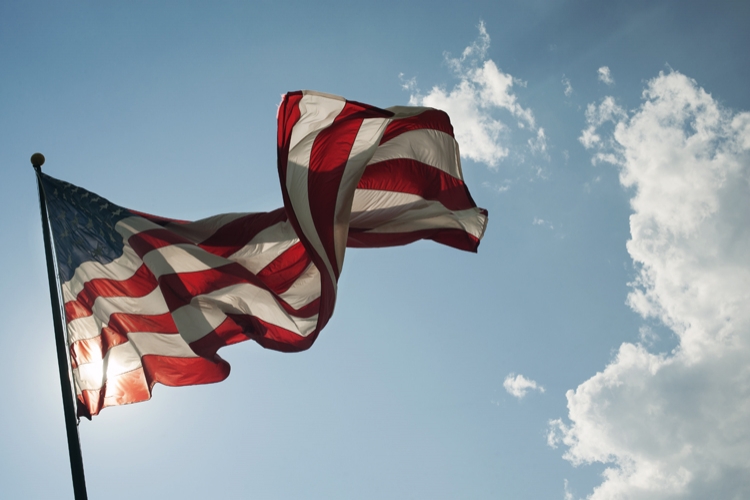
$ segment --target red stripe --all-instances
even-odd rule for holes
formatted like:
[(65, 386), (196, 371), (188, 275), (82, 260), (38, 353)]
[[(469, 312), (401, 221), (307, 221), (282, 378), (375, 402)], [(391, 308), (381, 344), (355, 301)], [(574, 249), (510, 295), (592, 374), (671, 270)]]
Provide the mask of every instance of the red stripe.
[[(269, 291), (265, 284), (254, 274), (237, 263), (232, 263), (224, 266), (197, 272), (164, 275), (159, 278), (159, 286), (170, 311), (173, 311), (190, 303), (194, 297), (220, 290), (227, 287), (240, 284), (248, 284)], [(295, 309), (280, 298), (275, 296), (277, 303), (289, 313), (298, 317), (308, 317), (315, 314), (310, 305)]]
[(128, 342), (128, 337), (106, 326), (97, 337), (81, 340), (76, 342), (70, 346), (71, 366), (74, 369), (82, 365), (96, 361), (102, 360), (107, 351), (111, 348)]
[(301, 117), (299, 107), (299, 103), (303, 97), (303, 93), (300, 91), (287, 93), (283, 98), (278, 110), (277, 122), (278, 126), (277, 131), (277, 158), (280, 177), (282, 187), (286, 185), (285, 172), (281, 175), (283, 170), (285, 170), (288, 160), (288, 155), (293, 128)]
[[(69, 301), (65, 306), (67, 320), (71, 321), (80, 315), (82, 311), (90, 310), (98, 297), (141, 297), (147, 295), (153, 291), (157, 284), (156, 279), (147, 267), (143, 263), (131, 277), (120, 281), (103, 278), (96, 278), (86, 282), (74, 301)], [(77, 306), (71, 303), (78, 302)], [(88, 316), (90, 312), (83, 315)]]
[(211, 332), (197, 340), (189, 344), (191, 349), (197, 354), (205, 358), (212, 359), (216, 356), (217, 351), (222, 347), (248, 340), (253, 338), (254, 332), (251, 325), (240, 326), (229, 316)]
[[(146, 315), (126, 313), (113, 313), (109, 319), (107, 327), (120, 334), (125, 335), (132, 332), (171, 333), (177, 333), (178, 331), (170, 313), (166, 313), (159, 315)], [(74, 345), (79, 342), (83, 342), (90, 339), (84, 339), (71, 344)]]
[[(300, 118), (299, 103), (302, 98), (302, 93), (290, 93), (285, 96), (280, 107), (278, 117), (278, 149), (277, 154), (279, 178), (285, 210), (294, 230), (318, 269), (326, 268), (321, 256), (317, 255), (309, 241), (301, 230), (300, 226), (293, 208), (287, 188), (287, 177), (288, 157), (292, 131), (294, 126)], [(327, 322), (332, 312), (335, 301), (334, 285), (327, 272), (321, 272), (321, 296), (317, 301), (319, 305), (319, 315), (316, 332), (320, 330)]]
[(176, 244), (186, 244), (195, 245), (195, 243), (182, 236), (163, 228), (150, 229), (134, 234), (128, 239), (128, 243), (141, 259), (147, 254), (153, 250)]
[(227, 314), (227, 318), (218, 327), (208, 334), (190, 344), (191, 349), (198, 355), (206, 358), (213, 359), (219, 349), (225, 346), (251, 339), (266, 348), (284, 352), (298, 352), (309, 348), (317, 336), (318, 330), (305, 337), (276, 325), (270, 324), (255, 316), (239, 314)]
[(286, 214), (284, 209), (278, 209), (271, 212), (249, 214), (229, 222), (221, 227), (213, 234), (201, 242), (195, 241), (164, 228), (150, 229), (136, 234), (130, 237), (128, 242), (138, 255), (142, 258), (150, 251), (174, 244), (190, 244), (195, 245), (210, 253), (223, 257), (228, 257), (245, 246), (260, 232), (276, 224), (286, 220)]
[(271, 349), (284, 352), (297, 352), (308, 349), (313, 343), (318, 334), (319, 328), (306, 337), (304, 337), (296, 333), (266, 322), (259, 318), (247, 315), (232, 314), (228, 316), (238, 325), (247, 331), (254, 332), (249, 336), (262, 346)]
[(201, 248), (211, 253), (225, 258), (230, 256), (245, 246), (262, 231), (276, 224), (287, 221), (285, 209), (281, 208), (271, 212), (250, 214), (234, 220), (221, 227), (210, 237), (199, 244)]
[(178, 331), (170, 313), (159, 315), (144, 315), (120, 313), (113, 313), (110, 318), (108, 325), (104, 327), (98, 336), (91, 338), (79, 340), (70, 345), (71, 363), (73, 368), (95, 360), (101, 360), (109, 349), (128, 341), (127, 334), (133, 332), (146, 332), (168, 334), (177, 334)]
[(395, 119), (387, 126), (380, 143), (383, 144), (396, 137), (406, 132), (415, 130), (428, 129), (437, 130), (454, 137), (453, 127), (448, 116), (445, 112), (434, 109), (429, 109), (417, 115), (405, 118)]
[(470, 209), (476, 206), (473, 201), (464, 182), (439, 169), (411, 159), (402, 158), (380, 162), (368, 166), (358, 184), (356, 189), (365, 189), (390, 191), (417, 195), (426, 200), (438, 201), (448, 209), (456, 211)]
[(205, 294), (234, 285), (245, 283), (249, 283), (260, 288), (266, 288), (254, 275), (238, 264), (232, 263), (219, 267), (195, 272), (163, 275), (159, 279), (159, 286), (170, 311), (174, 311), (190, 303), (193, 298), (199, 295)]
[(356, 117), (363, 118), (391, 118), (395, 115), (392, 111), (357, 101), (347, 99), (346, 101), (348, 105), (354, 106), (360, 110), (360, 114)]
[(97, 415), (101, 408), (100, 398), (101, 396), (101, 391), (91, 391), (85, 390), (77, 396), (76, 405), (76, 413), (78, 417), (83, 417), (91, 420), (92, 416)]
[(252, 213), (231, 221), (221, 227), (213, 234), (201, 242), (195, 241), (164, 228), (157, 228), (145, 230), (130, 237), (128, 242), (134, 250), (141, 258), (149, 252), (153, 250), (176, 244), (193, 244), (215, 255), (226, 257), (231, 255), (248, 244), (258, 233), (276, 224), (286, 220), (286, 214), (284, 209), (278, 209), (271, 212), (261, 213)]
[(70, 301), (64, 304), (64, 310), (67, 324), (76, 319), (87, 317), (92, 315), (92, 310), (84, 305), (77, 301)]
[(188, 224), (190, 221), (181, 220), (177, 219), (172, 219), (154, 215), (142, 212), (135, 210), (129, 209), (128, 211), (134, 215), (141, 217), (154, 223), (163, 226), (170, 224)]
[(256, 342), (265, 348), (285, 352), (297, 352), (307, 350), (315, 341), (322, 327), (318, 327), (306, 337), (301, 336), (295, 333), (272, 324), (266, 323), (259, 319), (258, 322), (264, 327), (262, 336), (253, 338)]
[(85, 390), (78, 396), (77, 415), (90, 419), (93, 416), (98, 414), (102, 408), (106, 407), (139, 402), (148, 400), (151, 396), (151, 391), (142, 368), (113, 377), (107, 378), (105, 385), (99, 390)]
[(271, 291), (276, 294), (283, 294), (296, 281), (311, 263), (310, 257), (301, 242), (298, 242), (280, 255), (260, 271), (257, 276), (267, 287)]
[(309, 208), (316, 231), (323, 245), (327, 258), (335, 275), (338, 280), (339, 272), (335, 250), (334, 227), (335, 209), (340, 185), (353, 144), (363, 120), (359, 115), (363, 114), (361, 109), (347, 103), (331, 125), (318, 133), (311, 148), (308, 178), (308, 190)]
[(199, 385), (219, 382), (225, 380), (230, 372), (230, 365), (224, 360), (217, 356), (212, 361), (201, 357), (193, 358), (185, 358), (154, 355), (146, 355), (141, 358), (146, 378), (151, 388), (156, 382), (169, 386)]
[(150, 399), (151, 395), (150, 388), (144, 375), (142, 368), (140, 368), (114, 377), (108, 378), (104, 395), (104, 406), (110, 406), (126, 404)]
[(115, 313), (111, 315), (108, 325), (111, 328), (121, 333), (126, 334), (130, 332), (173, 333), (178, 333), (178, 330), (170, 313), (166, 313), (158, 315), (145, 315), (121, 313)]

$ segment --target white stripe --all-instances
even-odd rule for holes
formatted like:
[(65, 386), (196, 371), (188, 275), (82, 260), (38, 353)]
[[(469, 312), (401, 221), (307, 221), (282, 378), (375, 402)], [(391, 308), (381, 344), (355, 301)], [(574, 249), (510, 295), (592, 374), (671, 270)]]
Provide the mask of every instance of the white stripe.
[(415, 208), (415, 204), (420, 204), (426, 202), (423, 198), (414, 194), (383, 190), (358, 189), (355, 193), (352, 210), (350, 225), (359, 229), (366, 228), (374, 228), (387, 223), (394, 218)]
[(345, 99), (341, 97), (312, 91), (304, 91), (303, 96), (297, 105), (300, 112), (300, 118), (294, 125), (290, 139), (289, 150), (297, 148), (301, 141), (313, 135), (310, 144), (319, 131), (330, 126), (343, 109), (346, 103)]
[(458, 148), (455, 139), (444, 132), (432, 129), (419, 129), (405, 132), (381, 145), (375, 153), (369, 163), (371, 165), (381, 162), (394, 159), (412, 159), (438, 169), (458, 179), (462, 179), (462, 173)]
[(305, 337), (314, 330), (317, 322), (317, 315), (307, 318), (300, 318), (290, 315), (280, 307), (272, 293), (250, 284), (242, 283), (233, 285), (193, 298), (191, 303), (176, 310), (172, 314), (178, 329), (186, 342), (191, 343), (207, 335), (224, 321), (226, 313), (252, 315), (268, 323), (278, 326)]
[(142, 217), (136, 216), (125, 218), (117, 222), (115, 226), (116, 231), (121, 234), (126, 242), (128, 241), (130, 237), (144, 231), (156, 229), (163, 229), (163, 226), (150, 221)]
[(87, 261), (83, 263), (77, 268), (73, 277), (68, 281), (61, 285), (64, 302), (68, 302), (75, 299), (83, 288), (85, 283), (93, 279), (100, 278), (122, 281), (131, 278), (143, 263), (132, 248), (126, 245), (122, 256), (106, 264), (102, 264), (95, 261)]
[(182, 337), (187, 343), (191, 343), (207, 335), (220, 325), (226, 318), (226, 314), (221, 310), (204, 304), (200, 297), (192, 299), (190, 304), (183, 306), (172, 312), (172, 317), (179, 332)]
[(407, 106), (392, 106), (385, 109), (394, 113), (393, 120), (406, 118), (415, 116), (420, 114), (426, 111), (434, 110), (434, 108), (427, 107)]
[(196, 272), (208, 270), (232, 263), (231, 261), (222, 257), (209, 253), (201, 248), (190, 243), (181, 243), (158, 248), (150, 251), (142, 258), (149, 269), (157, 279), (163, 275)]
[(312, 302), (320, 296), (321, 292), (320, 274), (314, 263), (310, 264), (291, 286), (283, 293), (278, 296), (292, 307), (298, 309)]
[(188, 240), (198, 244), (203, 242), (212, 236), (225, 225), (235, 220), (253, 214), (249, 213), (228, 213), (209, 217), (195, 221), (184, 223), (179, 223), (175, 222), (166, 224), (164, 228)]
[(399, 233), (416, 231), (424, 229), (446, 228), (461, 229), (478, 238), (482, 237), (486, 226), (487, 218), (476, 208), (458, 211), (451, 211), (444, 207), (440, 202), (427, 200), (413, 194), (386, 191), (358, 189), (355, 195), (352, 214), (351, 227), (359, 229), (366, 229), (371, 233)]
[(158, 287), (150, 293), (142, 297), (98, 297), (94, 302), (92, 310), (94, 318), (90, 316), (76, 319), (68, 323), (68, 344), (84, 339), (98, 336), (102, 328), (107, 325), (112, 314), (119, 313), (146, 315), (157, 315), (169, 312), (167, 305)]
[(132, 332), (127, 335), (131, 342), (139, 353), (141, 357), (148, 355), (155, 355), (184, 358), (193, 358), (198, 357), (179, 334), (163, 334), (148, 332)]
[(68, 342), (71, 345), (76, 342), (82, 340), (94, 338), (99, 336), (103, 327), (107, 326), (108, 323), (94, 316), (88, 316), (86, 317), (79, 318), (67, 324)]
[(377, 118), (363, 120), (353, 143), (337, 194), (334, 219), (334, 241), (338, 272), (342, 270), (348, 235), (351, 207), (357, 184), (363, 173), (365, 167), (373, 156), (387, 125), (390, 123), (390, 119)]
[(302, 116), (292, 130), (286, 173), (286, 186), (293, 209), (301, 229), (317, 254), (321, 257), (325, 265), (335, 292), (337, 285), (331, 262), (329, 261), (312, 219), (309, 205), (308, 182), (311, 149), (318, 134), (324, 129), (331, 125), (338, 114), (344, 109), (346, 101), (339, 98), (332, 98), (312, 93), (304, 95), (298, 105)]
[[(368, 233), (399, 233), (412, 232), (427, 229), (459, 229), (464, 231), (478, 239), (482, 239), (486, 226), (486, 217), (479, 212), (479, 209), (469, 209), (430, 217), (420, 216), (417, 221), (410, 217), (400, 217), (396, 218), (391, 222), (368, 231)], [(432, 209), (424, 209), (425, 214)]]
[(309, 318), (299, 318), (291, 315), (281, 308), (272, 293), (250, 284), (242, 283), (196, 297), (191, 303), (199, 302), (202, 308), (218, 308), (226, 313), (245, 314), (255, 316), (266, 322), (304, 336), (308, 335), (315, 327), (317, 322), (317, 314)]
[[(178, 333), (133, 332), (129, 332), (127, 336), (130, 342), (141, 357), (147, 355), (156, 355), (180, 358), (191, 358), (198, 357), (184, 340)], [(79, 364), (79, 366), (94, 363), (102, 363), (102, 356), (107, 354), (98, 348), (89, 350), (90, 360), (86, 363)]]
[(246, 245), (227, 258), (240, 264), (255, 274), (259, 272), (274, 260), (299, 241), (292, 226), (288, 221), (284, 221), (269, 227), (260, 232)]

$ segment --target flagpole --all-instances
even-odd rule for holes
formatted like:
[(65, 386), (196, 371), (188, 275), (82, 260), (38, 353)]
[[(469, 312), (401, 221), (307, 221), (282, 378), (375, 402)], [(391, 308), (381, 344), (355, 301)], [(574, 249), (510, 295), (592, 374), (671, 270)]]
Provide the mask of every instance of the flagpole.
[(74, 406), (68, 364), (67, 347), (63, 328), (59, 298), (59, 290), (54, 269), (50, 231), (47, 210), (46, 199), (41, 181), (41, 167), (46, 160), (41, 153), (36, 153), (31, 156), (31, 162), (37, 175), (37, 180), (48, 278), (56, 343), (58, 364), (66, 428), (69, 455), (75, 500), (87, 500), (87, 496), (82, 456), (77, 426), (77, 419)]

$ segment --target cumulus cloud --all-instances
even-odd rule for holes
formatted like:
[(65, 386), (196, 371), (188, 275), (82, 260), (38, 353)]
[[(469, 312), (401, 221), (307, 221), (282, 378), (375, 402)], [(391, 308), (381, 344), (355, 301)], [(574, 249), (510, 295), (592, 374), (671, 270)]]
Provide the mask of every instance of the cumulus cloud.
[(582, 144), (619, 167), (622, 186), (632, 189), (629, 252), (638, 269), (627, 303), (644, 318), (656, 319), (674, 331), (680, 342), (671, 353), (655, 353), (648, 351), (648, 331), (642, 331), (642, 343), (624, 343), (606, 368), (567, 393), (568, 417), (550, 422), (549, 445), (565, 447), (564, 457), (575, 465), (597, 462), (607, 464), (602, 483), (590, 494), (589, 499), (661, 499), (750, 498), (750, 275), (750, 113), (725, 109), (694, 81), (675, 71), (657, 76), (646, 85), (641, 106), (629, 115), (609, 103), (592, 108), (590, 124), (614, 122), (609, 138), (592, 139), (599, 131), (596, 124)]
[(504, 379), (503, 386), (508, 393), (519, 399), (523, 398), (529, 390), (536, 390), (544, 394), (545, 389), (534, 381), (526, 378), (520, 374), (516, 375), (511, 373)]
[(615, 82), (611, 75), (610, 69), (606, 66), (601, 66), (597, 71), (599, 80), (608, 85), (613, 85)]
[(546, 137), (542, 128), (537, 127), (532, 111), (522, 106), (513, 90), (514, 85), (524, 87), (525, 83), (509, 74), (501, 71), (493, 60), (486, 58), (491, 42), (484, 23), (479, 23), (479, 37), (457, 57), (446, 54), (445, 59), (448, 66), (459, 81), (451, 90), (436, 85), (425, 94), (420, 92), (414, 79), (406, 80), (401, 74), (402, 86), (411, 92), (410, 105), (433, 107), (444, 110), (450, 115), (463, 157), (495, 167), (509, 155), (511, 128), (498, 117), (498, 112), (514, 120), (517, 128), (526, 130), (534, 136), (527, 141), (527, 148), (533, 154), (546, 154)]

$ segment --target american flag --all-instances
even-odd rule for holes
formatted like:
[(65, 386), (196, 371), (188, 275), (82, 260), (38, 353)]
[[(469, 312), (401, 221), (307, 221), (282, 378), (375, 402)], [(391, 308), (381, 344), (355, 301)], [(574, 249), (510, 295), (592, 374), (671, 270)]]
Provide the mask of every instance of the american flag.
[(425, 238), (463, 250), (476, 251), (486, 227), (488, 213), (475, 205), (463, 181), (458, 148), (448, 116), (440, 110), (415, 107), (378, 108), (326, 94), (302, 90), (284, 95), (278, 114), (278, 165), (284, 207), (265, 213), (229, 213), (191, 222), (168, 219), (126, 209), (82, 188), (40, 173), (46, 199), (59, 275), (78, 415), (90, 418), (105, 407), (148, 400), (154, 383), (177, 386), (218, 382), (229, 376), (229, 365), (216, 353), (221, 347), (250, 339), (265, 347), (282, 351), (300, 351), (310, 347), (333, 313), (346, 247), (379, 247), (405, 244)]

